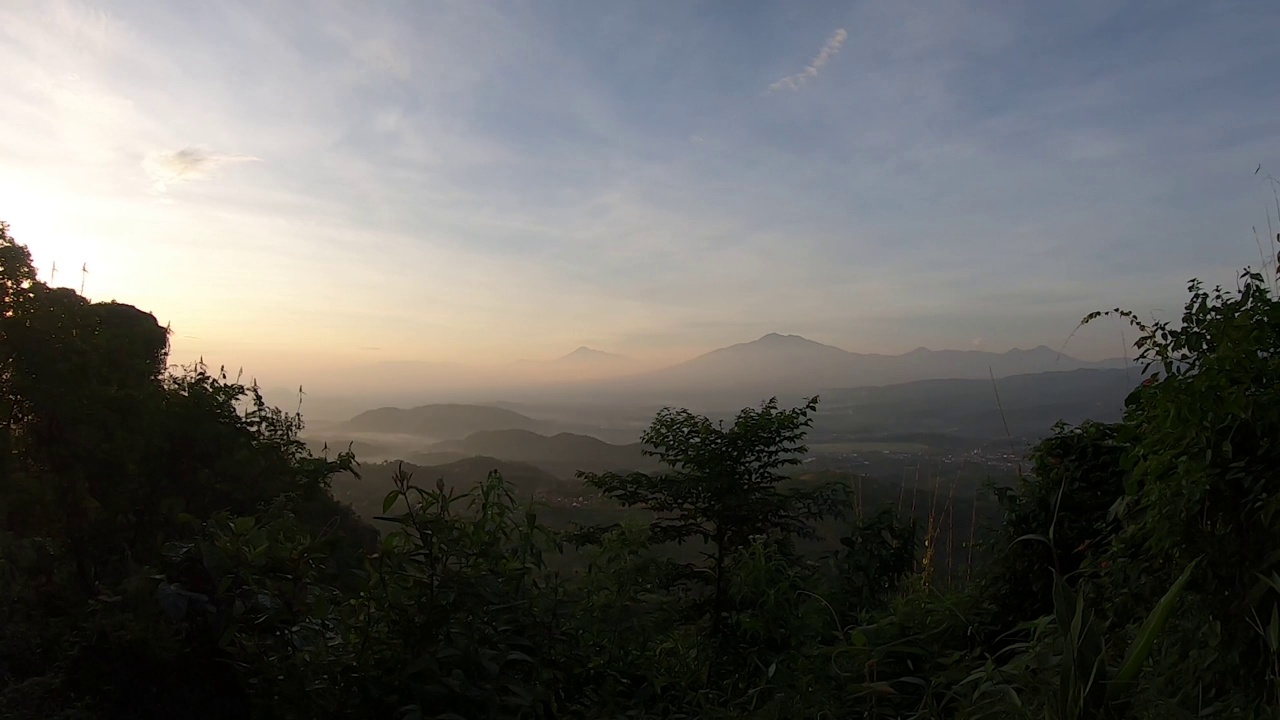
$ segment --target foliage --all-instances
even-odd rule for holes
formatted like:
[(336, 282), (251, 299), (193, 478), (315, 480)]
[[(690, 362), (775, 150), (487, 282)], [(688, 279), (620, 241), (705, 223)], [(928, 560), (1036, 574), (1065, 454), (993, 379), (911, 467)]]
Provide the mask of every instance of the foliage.
[(1189, 565), (1153, 609), (1139, 629), (1120, 666), (1116, 668), (1109, 667), (1105, 637), (1093, 614), (1086, 609), (1084, 597), (1071, 590), (1063, 576), (1054, 572), (1054, 595), (1055, 617), (1059, 631), (1063, 633), (1059, 692), (1052, 707), (1053, 715), (1061, 720), (1124, 717), (1132, 700), (1131, 693), (1156, 639), (1167, 622), (1176, 603), (1199, 560)]
[(1120, 438), (1121, 426), (1115, 424), (1087, 422), (1075, 427), (1060, 424), (1054, 428), (1054, 434), (1038, 444), (1031, 453), (1032, 473), (1020, 477), (1016, 486), (994, 488), (1002, 513), (999, 529), (987, 542), (991, 562), (983, 578), (985, 597), (1002, 614), (1014, 620), (1044, 616), (1053, 610), (1054, 572), (1068, 577), (1076, 572), (1086, 560), (1104, 548), (1115, 527), (1107, 514), (1124, 493), (1121, 459), (1126, 448)]
[(807, 451), (803, 439), (819, 400), (815, 397), (799, 408), (781, 410), (775, 397), (756, 408), (744, 408), (729, 427), (683, 409), (664, 408), (641, 438), (646, 456), (654, 457), (670, 470), (662, 475), (579, 472), (582, 481), (628, 507), (638, 506), (657, 515), (650, 525), (651, 540), (657, 543), (698, 539), (713, 546), (708, 554), (711, 590), (709, 632), (715, 643), (705, 669), (708, 684), (725, 670), (721, 661), (727, 650), (724, 616), (729, 610), (731, 566), (739, 552), (765, 537), (787, 555), (794, 550), (794, 538), (814, 538), (813, 522), (840, 509), (837, 492), (845, 487), (835, 483), (814, 489), (779, 487), (785, 479), (781, 469), (800, 464), (800, 455)]
[[(1112, 311), (1136, 325), (1143, 334), (1136, 343), (1145, 368), (1157, 370), (1129, 399), (1124, 426), (1125, 496), (1115, 510), (1123, 528), (1104, 559), (1109, 569), (1102, 580), (1112, 589), (1124, 587), (1124, 603), (1150, 603), (1152, 587), (1167, 586), (1189, 557), (1205, 556), (1214, 560), (1201, 565), (1190, 582), (1189, 611), (1169, 650), (1164, 693), (1209, 707), (1280, 701), (1275, 650), (1243, 618), (1270, 618), (1279, 600), (1267, 579), (1280, 568), (1280, 476), (1275, 472), (1280, 460), (1280, 404), (1280, 304), (1261, 275), (1245, 271), (1234, 294), (1219, 287), (1209, 292), (1193, 280), (1180, 325), (1163, 322), (1145, 323), (1130, 312)], [(1131, 613), (1132, 604), (1117, 609)]]
[(795, 536), (812, 536), (811, 522), (836, 508), (828, 493), (778, 487), (785, 477), (780, 470), (800, 463), (799, 456), (807, 450), (802, 441), (818, 401), (816, 397), (800, 408), (780, 410), (776, 397), (756, 408), (743, 409), (729, 428), (683, 409), (666, 408), (660, 412), (642, 438), (645, 454), (656, 458), (670, 470), (658, 477), (642, 473), (579, 473), (584, 482), (626, 506), (639, 506), (663, 515), (650, 524), (654, 542), (683, 542), (696, 538), (714, 545), (717, 557), (727, 556), (746, 546), (754, 536), (775, 533), (784, 542)]
[(840, 616), (841, 621), (852, 621), (870, 612), (879, 612), (894, 596), (913, 570), (917, 557), (917, 527), (914, 521), (904, 522), (893, 508), (885, 507), (871, 515), (857, 520), (848, 535), (839, 540), (843, 550), (836, 556), (837, 579), (836, 596), (838, 605), (843, 612)]

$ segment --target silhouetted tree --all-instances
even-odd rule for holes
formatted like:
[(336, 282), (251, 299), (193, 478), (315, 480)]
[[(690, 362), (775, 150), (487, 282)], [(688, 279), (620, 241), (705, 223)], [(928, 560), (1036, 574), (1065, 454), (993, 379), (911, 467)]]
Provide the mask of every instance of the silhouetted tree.
[[(802, 443), (819, 400), (815, 396), (798, 408), (780, 410), (777, 398), (739, 412), (731, 427), (683, 409), (666, 408), (660, 411), (642, 438), (645, 454), (656, 458), (670, 470), (661, 474), (578, 473), (581, 480), (624, 505), (642, 507), (657, 514), (650, 527), (652, 541), (681, 543), (698, 538), (713, 546), (708, 555), (713, 578), (711, 635), (718, 640), (726, 607), (728, 561), (756, 539), (766, 538), (784, 552), (792, 551), (795, 538), (814, 538), (813, 522), (840, 509), (835, 484), (814, 489), (782, 488), (785, 468), (799, 464), (808, 447)], [(714, 663), (708, 674), (715, 676)]]

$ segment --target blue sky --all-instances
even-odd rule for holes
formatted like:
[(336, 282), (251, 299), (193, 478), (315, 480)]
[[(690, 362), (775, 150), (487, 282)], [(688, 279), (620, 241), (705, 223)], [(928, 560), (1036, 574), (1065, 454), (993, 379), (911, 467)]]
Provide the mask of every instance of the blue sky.
[[(1172, 315), (1191, 276), (1229, 284), (1240, 267), (1260, 262), (1250, 226), (1265, 227), (1271, 197), (1265, 170), (1280, 172), (1280, 7), (1273, 2), (1011, 3), (946, 2), (538, 1), (154, 3), (0, 2), (0, 77), (7, 96), (0, 118), (0, 213), (58, 284), (77, 285), (85, 262), (89, 296), (133, 302), (172, 324), (177, 359), (201, 354), (271, 375), (389, 360), (499, 361), (560, 355), (584, 344), (659, 362), (776, 331), (797, 333), (859, 352), (903, 352), (918, 346), (992, 349), (1061, 344), (1088, 310), (1119, 305)], [(1078, 335), (1068, 351), (1094, 357), (1120, 354), (1118, 328), (1108, 326)]]

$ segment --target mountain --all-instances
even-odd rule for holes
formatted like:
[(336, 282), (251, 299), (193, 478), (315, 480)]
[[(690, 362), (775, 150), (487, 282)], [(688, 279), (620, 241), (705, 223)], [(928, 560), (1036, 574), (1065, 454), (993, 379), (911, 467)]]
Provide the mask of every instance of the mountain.
[(407, 409), (388, 407), (363, 412), (345, 423), (343, 429), (354, 432), (414, 435), (437, 439), (456, 439), (465, 437), (479, 431), (516, 429), (533, 430), (541, 429), (546, 423), (508, 409), (488, 406), (455, 404), (436, 404)]
[(864, 438), (879, 435), (913, 433), (943, 433), (954, 436), (980, 439), (1044, 437), (1060, 419), (1076, 425), (1086, 419), (1109, 422), (1121, 419), (1125, 399), (1141, 379), (1139, 373), (1121, 369), (1081, 369), (1070, 371), (1012, 375), (996, 379), (937, 379), (885, 386), (835, 390), (824, 394), (814, 426), (819, 439), (835, 436)]
[(635, 362), (630, 358), (623, 355), (597, 350), (583, 346), (553, 362), (576, 364), (601, 364), (606, 363), (619, 364)]
[[(1044, 372), (1132, 367), (1122, 359), (1090, 363), (1043, 346), (1002, 352), (918, 349), (898, 355), (856, 353), (799, 336), (771, 333), (754, 340), (718, 349), (680, 363), (655, 370), (624, 356), (583, 347), (557, 359), (460, 368), (432, 363), (386, 363), (343, 374), (352, 384), (346, 395), (373, 398), (366, 406), (385, 403), (473, 403), (497, 400), (538, 405), (648, 406), (677, 405), (706, 410), (737, 408), (773, 396), (793, 399), (838, 388), (887, 385), (929, 379), (978, 379)], [(469, 426), (438, 438), (459, 438), (478, 430), (519, 428), (539, 431), (544, 429), (506, 422), (495, 425)], [(591, 433), (588, 427), (557, 425), (557, 429)], [(389, 426), (402, 427), (404, 420), (386, 420)], [(315, 407), (315, 399), (308, 399), (303, 407)]]
[(563, 478), (573, 478), (578, 471), (604, 472), (609, 471), (621, 472), (653, 469), (657, 463), (641, 454), (641, 444), (616, 445), (585, 435), (564, 433), (548, 436), (524, 430), (500, 430), (475, 433), (461, 440), (445, 441), (432, 446), (433, 452), (450, 452), (493, 457), (532, 464)]
[(679, 385), (693, 385), (708, 388), (731, 386), (744, 383), (778, 382), (784, 384), (817, 380), (820, 384), (847, 383), (847, 374), (860, 356), (795, 335), (768, 334), (755, 341), (738, 344), (712, 351), (688, 361), (649, 374), (647, 379)]
[(1041, 346), (1028, 350), (1015, 349), (1004, 353), (918, 349), (901, 355), (859, 354), (794, 335), (770, 334), (753, 341), (718, 349), (676, 365), (619, 380), (610, 387), (599, 383), (592, 389), (621, 396), (646, 396), (666, 402), (698, 397), (723, 402), (754, 402), (774, 395), (789, 396), (820, 393), (833, 388), (886, 385), (928, 379), (976, 379), (1053, 371), (1124, 367), (1124, 361), (1087, 362)]
[(1052, 372), (1061, 372), (1082, 369), (1123, 369), (1127, 367), (1126, 361), (1119, 359), (1096, 362), (1082, 361), (1043, 345), (1028, 350), (1013, 349), (1003, 353), (949, 350), (936, 351), (920, 348), (906, 354), (894, 357), (897, 371), (905, 375), (918, 375), (907, 380), (936, 379), (989, 378), (992, 372), (997, 377)]
[(622, 355), (598, 350), (583, 346), (564, 356), (551, 360), (543, 361), (525, 360), (514, 363), (515, 376), (530, 382), (538, 383), (576, 381), (610, 378), (622, 376), (636, 372), (640, 369), (639, 363), (632, 358)]

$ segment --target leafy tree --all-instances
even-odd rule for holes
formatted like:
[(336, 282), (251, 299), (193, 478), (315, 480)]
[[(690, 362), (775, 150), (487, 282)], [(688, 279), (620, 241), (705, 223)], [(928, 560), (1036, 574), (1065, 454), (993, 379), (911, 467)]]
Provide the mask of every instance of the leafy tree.
[[(776, 398), (740, 411), (730, 427), (683, 409), (664, 408), (641, 438), (645, 453), (670, 469), (660, 475), (580, 472), (578, 476), (588, 484), (627, 507), (641, 507), (658, 515), (649, 526), (653, 541), (682, 543), (696, 538), (713, 546), (708, 554), (712, 578), (711, 637), (721, 640), (722, 616), (728, 609), (728, 565), (733, 556), (760, 538), (766, 538), (784, 552), (791, 552), (796, 538), (814, 538), (813, 522), (840, 510), (839, 484), (810, 489), (781, 486), (786, 477), (781, 470), (799, 464), (808, 447), (802, 443), (819, 400), (816, 396), (798, 408), (780, 409)], [(709, 676), (715, 675), (716, 663), (707, 666)]]
[[(183, 516), (206, 520), (222, 510), (248, 516), (287, 496), (308, 533), (327, 529), (329, 556), (336, 566), (355, 567), (371, 530), (328, 495), (328, 477), (352, 464), (349, 455), (330, 461), (310, 457), (297, 437), (301, 421), (266, 405), (255, 388), (232, 382), (199, 366), (174, 374), (166, 374), (168, 334), (149, 313), (119, 303), (91, 303), (69, 289), (51, 288), (37, 280), (28, 253), (0, 224), (0, 495), (0, 617), (0, 714), (6, 714), (11, 700), (26, 708), (42, 705), (52, 692), (76, 696), (104, 711), (114, 701), (137, 707), (175, 701), (139, 691), (146, 686), (187, 687), (178, 703), (190, 702), (203, 691), (193, 686), (218, 658), (189, 656), (161, 620), (153, 592), (137, 592), (169, 541), (184, 539), (192, 533)], [(195, 663), (177, 677), (171, 672), (188, 659)], [(206, 585), (201, 591), (213, 598), (216, 588)]]
[[(1063, 717), (1118, 716), (1141, 709), (1150, 717), (1168, 717), (1180, 712), (1263, 717), (1280, 702), (1280, 496), (1280, 390), (1280, 304), (1260, 274), (1244, 272), (1235, 293), (1190, 282), (1188, 300), (1179, 322), (1147, 322), (1125, 310), (1092, 313), (1084, 323), (1109, 314), (1128, 320), (1142, 333), (1136, 343), (1148, 378), (1128, 397), (1122, 422), (1058, 428), (1032, 452), (1036, 472), (1002, 497), (1005, 513), (998, 539), (1007, 545), (983, 578), (984, 590), (1009, 621), (1027, 620), (1050, 607), (1056, 611), (1055, 629), (1062, 654), (1051, 665), (1061, 681), (1059, 694), (1043, 697)], [(1109, 678), (1103, 647), (1127, 643), (1144, 650)], [(1139, 620), (1154, 606), (1162, 613), (1163, 639), (1155, 645), (1152, 620), (1139, 627)], [(1136, 673), (1150, 653), (1156, 667), (1139, 685)], [(1171, 596), (1181, 595), (1178, 613), (1170, 617)], [(1078, 578), (1080, 590), (1067, 590), (1065, 576)], [(1046, 567), (1052, 567), (1053, 583), (1046, 593)], [(1079, 610), (1087, 601), (1098, 615)]]
[(910, 575), (917, 558), (917, 526), (914, 520), (904, 521), (893, 507), (885, 507), (856, 521), (848, 535), (840, 539), (842, 550), (835, 558), (838, 575), (835, 588), (837, 604), (843, 612), (841, 620), (853, 620), (870, 612), (881, 611)]
[(1019, 478), (1016, 486), (994, 488), (1002, 513), (999, 529), (987, 543), (992, 560), (982, 579), (982, 592), (1010, 625), (1044, 616), (1053, 610), (1053, 573), (1070, 576), (1088, 559), (1104, 551), (1115, 529), (1107, 514), (1124, 493), (1122, 458), (1126, 448), (1120, 425), (1088, 421), (1078, 426), (1056, 425), (1053, 434), (1036, 445), (1031, 454), (1032, 472)]
[(1128, 399), (1120, 440), (1127, 446), (1120, 463), (1124, 469), (1124, 495), (1114, 510), (1123, 528), (1106, 556), (1103, 580), (1114, 596), (1112, 610), (1130, 615), (1153, 602), (1157, 589), (1170, 586), (1190, 558), (1205, 556), (1187, 586), (1185, 624), (1171, 644), (1168, 695), (1193, 694), (1197, 703), (1217, 699), (1227, 703), (1280, 702), (1280, 631), (1267, 629), (1270, 618), (1280, 612), (1280, 406), (1280, 303), (1261, 274), (1245, 271), (1234, 293), (1192, 281), (1181, 322), (1146, 322), (1122, 309), (1091, 315), (1086, 322), (1104, 314), (1119, 315), (1135, 325), (1142, 334), (1136, 344), (1147, 371), (1156, 370)]
[(8, 317), (15, 313), (28, 298), (30, 289), (36, 282), (36, 274), (29, 250), (25, 246), (18, 244), (10, 234), (8, 222), (0, 221), (0, 317)]

